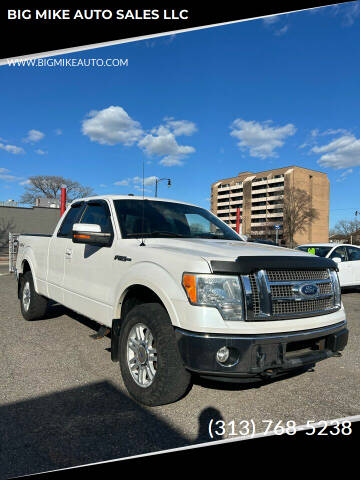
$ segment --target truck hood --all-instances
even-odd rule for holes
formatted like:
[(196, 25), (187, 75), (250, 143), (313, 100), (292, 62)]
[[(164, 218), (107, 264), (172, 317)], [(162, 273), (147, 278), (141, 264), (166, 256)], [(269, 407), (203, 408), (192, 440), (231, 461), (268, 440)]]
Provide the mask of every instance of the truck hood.
[(149, 239), (145, 241), (148, 248), (160, 249), (178, 255), (191, 255), (203, 258), (208, 261), (212, 260), (235, 261), (237, 257), (242, 256), (313, 256), (313, 255), (291, 249), (275, 246), (238, 241), (232, 241), (205, 239), (166, 239), (161, 238), (157, 239)]

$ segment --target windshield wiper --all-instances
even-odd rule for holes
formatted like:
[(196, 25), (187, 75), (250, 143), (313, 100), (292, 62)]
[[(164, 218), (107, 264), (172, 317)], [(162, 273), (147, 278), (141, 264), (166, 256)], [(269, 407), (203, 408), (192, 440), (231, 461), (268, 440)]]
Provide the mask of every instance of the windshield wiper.
[(155, 236), (161, 236), (176, 237), (180, 238), (185, 237), (182, 235), (174, 232), (160, 231), (153, 231), (155, 232), (133, 233), (127, 234), (127, 237), (139, 237), (144, 236), (148, 237)]
[(229, 241), (242, 241), (241, 238), (229, 238), (223, 235), (216, 233), (209, 232), (205, 232), (203, 233), (193, 234), (191, 238), (196, 238), (213, 239), (217, 239)]
[(214, 239), (212, 238), (219, 239), (224, 239), (226, 238), (222, 235), (214, 234), (216, 233), (206, 232), (208, 233), (203, 233), (195, 234), (194, 233), (193, 238), (197, 238)]

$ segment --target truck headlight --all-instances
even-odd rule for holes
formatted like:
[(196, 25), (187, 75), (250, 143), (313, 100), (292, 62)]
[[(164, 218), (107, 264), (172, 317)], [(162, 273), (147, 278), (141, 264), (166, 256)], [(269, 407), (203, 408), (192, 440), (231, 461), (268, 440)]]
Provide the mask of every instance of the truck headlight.
[(341, 301), (341, 289), (339, 280), (337, 272), (333, 270), (330, 271), (330, 276), (332, 281), (334, 292), (334, 301), (335, 305), (341, 307), (342, 302)]
[(189, 274), (185, 273), (183, 277), (182, 283), (190, 302), (194, 305), (208, 306), (217, 308), (220, 312), (224, 320), (229, 321), (237, 321), (244, 320), (243, 307), (243, 301), (242, 288), (238, 276), (224, 276), (212, 274)]

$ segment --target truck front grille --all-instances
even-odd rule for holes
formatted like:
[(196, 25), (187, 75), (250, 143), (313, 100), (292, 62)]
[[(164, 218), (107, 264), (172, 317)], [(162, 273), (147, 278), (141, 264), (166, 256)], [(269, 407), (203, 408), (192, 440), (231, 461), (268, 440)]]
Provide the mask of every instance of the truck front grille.
[(314, 300), (300, 301), (290, 300), (290, 301), (274, 303), (273, 306), (273, 315), (287, 315), (295, 313), (322, 312), (320, 311), (332, 309), (334, 305), (333, 298), (323, 298)]
[[(273, 299), (275, 298), (288, 297), (293, 297), (294, 295), (292, 288), (292, 285), (270, 285), (271, 294)], [(319, 289), (319, 293), (322, 295), (332, 294), (332, 285), (329, 281), (329, 283), (317, 283), (315, 282)]]
[(316, 270), (312, 271), (308, 270), (272, 270), (267, 272), (269, 282), (290, 281), (297, 281), (318, 280), (329, 279), (329, 270)]
[[(319, 315), (338, 310), (341, 304), (340, 295), (340, 290), (336, 273), (327, 269), (322, 270), (261, 270), (247, 276), (247, 281), (243, 284), (249, 286), (246, 292), (247, 321), (279, 320), (291, 318), (305, 317), (311, 315)], [(305, 285), (317, 286), (313, 295), (306, 295)]]
[(252, 291), (252, 304), (254, 315), (259, 315), (260, 311), (260, 303), (259, 292), (257, 288), (256, 279), (255, 274), (248, 275), (250, 276), (249, 277)]

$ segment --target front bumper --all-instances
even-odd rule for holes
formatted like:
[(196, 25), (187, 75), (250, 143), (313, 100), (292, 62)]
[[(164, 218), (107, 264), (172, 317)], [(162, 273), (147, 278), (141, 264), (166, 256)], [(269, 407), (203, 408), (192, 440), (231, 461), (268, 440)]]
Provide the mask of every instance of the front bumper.
[[(345, 348), (348, 340), (348, 332), (345, 321), (331, 326), (323, 328), (278, 334), (244, 335), (201, 334), (180, 329), (175, 330), (177, 344), (185, 366), (190, 371), (205, 376), (221, 377), (225, 379), (257, 378), (271, 377), (297, 368), (310, 367), (319, 361), (333, 356)], [(230, 357), (224, 365), (216, 361), (216, 353), (223, 345), (230, 349)]]

